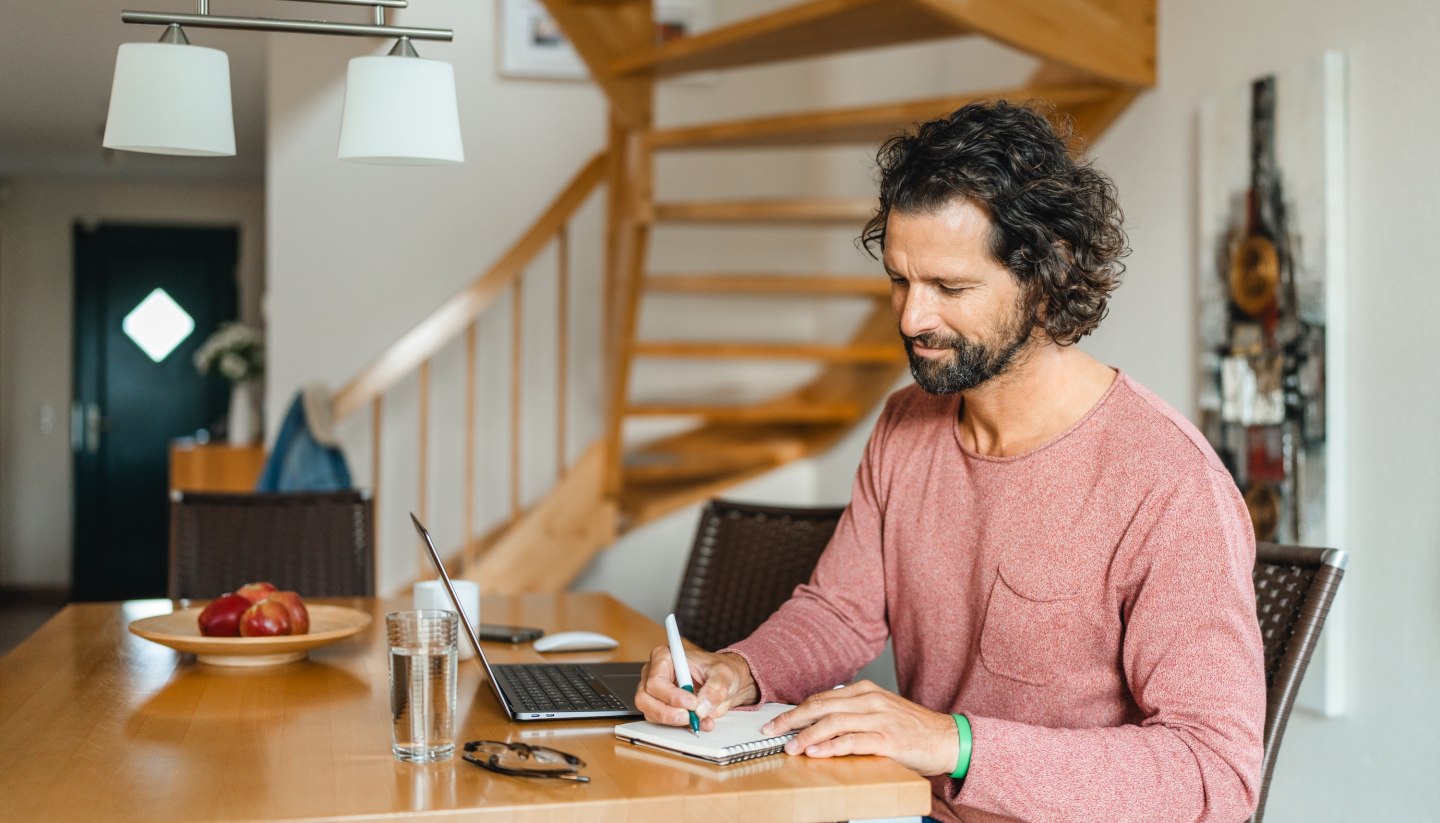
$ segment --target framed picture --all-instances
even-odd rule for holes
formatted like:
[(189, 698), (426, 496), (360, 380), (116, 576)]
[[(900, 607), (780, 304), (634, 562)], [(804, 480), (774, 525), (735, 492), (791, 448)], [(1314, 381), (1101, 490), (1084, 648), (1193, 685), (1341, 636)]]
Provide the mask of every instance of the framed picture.
[[(1329, 52), (1306, 63), (1271, 73), (1205, 99), (1200, 111), (1199, 296), (1199, 380), (1202, 429), (1231, 472), (1248, 506), (1258, 541), (1351, 549), (1346, 540), (1346, 346), (1345, 104), (1343, 55)], [(1344, 712), (1344, 588), (1332, 608), (1296, 704), (1330, 717)]]
[[(588, 77), (588, 72), (582, 60), (551, 16), (541, 0), (501, 0), (501, 17), (500, 72), (506, 77), (580, 80)], [(656, 0), (656, 43), (662, 43), (689, 35), (708, 27), (711, 20), (711, 0)]]

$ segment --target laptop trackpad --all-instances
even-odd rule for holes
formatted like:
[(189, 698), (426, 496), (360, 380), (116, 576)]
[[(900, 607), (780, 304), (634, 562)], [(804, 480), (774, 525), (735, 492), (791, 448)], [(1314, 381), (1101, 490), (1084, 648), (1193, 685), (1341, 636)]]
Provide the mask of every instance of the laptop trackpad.
[(623, 702), (628, 710), (638, 712), (635, 702), (635, 696), (640, 683), (640, 669), (643, 664), (635, 663), (620, 663), (618, 664), (588, 664), (587, 666), (612, 693)]

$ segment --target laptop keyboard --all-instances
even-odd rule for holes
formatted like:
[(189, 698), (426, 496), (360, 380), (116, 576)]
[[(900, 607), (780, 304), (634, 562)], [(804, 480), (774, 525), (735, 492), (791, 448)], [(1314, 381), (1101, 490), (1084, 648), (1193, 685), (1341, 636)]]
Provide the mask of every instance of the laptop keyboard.
[(502, 678), (524, 710), (541, 712), (546, 711), (622, 710), (627, 708), (618, 698), (595, 683), (592, 675), (582, 667), (559, 664), (510, 664), (495, 673)]

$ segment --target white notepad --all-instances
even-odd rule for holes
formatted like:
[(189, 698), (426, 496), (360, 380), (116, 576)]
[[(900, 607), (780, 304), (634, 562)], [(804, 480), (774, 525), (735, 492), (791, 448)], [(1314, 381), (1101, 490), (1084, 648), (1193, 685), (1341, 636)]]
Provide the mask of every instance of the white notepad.
[(615, 735), (625, 741), (723, 765), (779, 753), (786, 742), (795, 736), (795, 732), (767, 738), (760, 731), (764, 724), (784, 711), (794, 708), (792, 704), (768, 703), (753, 711), (733, 710), (716, 719), (715, 729), (709, 732), (701, 731), (698, 740), (688, 727), (665, 726), (644, 721), (621, 724), (615, 728)]

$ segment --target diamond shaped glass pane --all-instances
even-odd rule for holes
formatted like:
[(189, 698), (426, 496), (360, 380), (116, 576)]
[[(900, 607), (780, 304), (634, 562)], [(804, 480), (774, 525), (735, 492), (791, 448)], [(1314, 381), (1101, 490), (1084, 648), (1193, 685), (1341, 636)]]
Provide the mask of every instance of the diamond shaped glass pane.
[(125, 317), (122, 323), (122, 330), (156, 363), (163, 361), (178, 345), (191, 335), (195, 326), (193, 319), (162, 289), (156, 288)]

